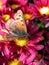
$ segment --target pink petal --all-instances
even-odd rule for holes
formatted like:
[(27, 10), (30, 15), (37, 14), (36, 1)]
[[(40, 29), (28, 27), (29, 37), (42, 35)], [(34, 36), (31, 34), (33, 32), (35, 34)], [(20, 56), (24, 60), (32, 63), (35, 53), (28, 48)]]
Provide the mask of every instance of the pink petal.
[(39, 38), (36, 38), (32, 40), (29, 41), (29, 44), (39, 43), (37, 42), (41, 41), (41, 37), (37, 37)]
[(44, 48), (44, 46), (42, 45), (35, 45), (36, 50), (40, 50)]
[(0, 35), (4, 36), (6, 33), (1, 31), (0, 29)]
[(45, 6), (47, 5), (48, 0), (41, 0), (42, 5)]
[(23, 53), (22, 52), (19, 58), (20, 61), (24, 61), (26, 59), (26, 55)]
[(6, 4), (7, 0), (1, 0), (3, 4)]
[(35, 5), (39, 0), (34, 0)]
[(46, 1), (48, 1), (47, 5), (49, 6), (49, 0)]
[(33, 61), (36, 56), (36, 52), (33, 52), (32, 50), (32, 54), (27, 58), (26, 62), (29, 63)]
[(49, 55), (46, 55), (45, 58), (49, 60)]
[(20, 5), (26, 5), (27, 1), (28, 0), (16, 0), (14, 1), (20, 3)]
[(30, 56), (28, 56), (27, 61), (26, 59), (27, 64), (33, 61), (36, 56), (37, 56), (37, 52), (33, 49), (27, 48), (29, 50), (30, 54)]

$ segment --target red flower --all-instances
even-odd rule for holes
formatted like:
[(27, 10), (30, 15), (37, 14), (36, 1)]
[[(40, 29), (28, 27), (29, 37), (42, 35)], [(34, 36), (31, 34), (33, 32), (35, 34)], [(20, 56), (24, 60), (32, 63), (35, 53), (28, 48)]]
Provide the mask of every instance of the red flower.
[(49, 22), (49, 0), (44, 1), (46, 0), (34, 0), (34, 4), (30, 4), (30, 9), (32, 9), (33, 15), (33, 17), (37, 17), (38, 18), (43, 22), (44, 20), (44, 24), (45, 23)]
[(0, 10), (3, 10), (6, 6), (6, 4), (7, 0), (0, 0)]

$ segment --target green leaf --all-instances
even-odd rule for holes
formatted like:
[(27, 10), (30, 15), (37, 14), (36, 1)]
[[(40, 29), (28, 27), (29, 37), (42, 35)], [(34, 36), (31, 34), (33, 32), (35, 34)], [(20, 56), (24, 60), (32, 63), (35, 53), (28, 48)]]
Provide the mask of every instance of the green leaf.
[(37, 25), (42, 28), (46, 27), (45, 26), (45, 24), (43, 23), (38, 23)]

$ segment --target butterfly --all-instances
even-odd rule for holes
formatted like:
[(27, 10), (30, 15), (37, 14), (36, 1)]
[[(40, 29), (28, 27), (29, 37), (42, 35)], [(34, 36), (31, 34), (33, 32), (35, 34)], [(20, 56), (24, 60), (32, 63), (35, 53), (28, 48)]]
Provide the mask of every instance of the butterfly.
[(10, 40), (11, 39), (18, 37), (27, 37), (28, 36), (27, 29), (23, 15), (23, 12), (20, 10), (18, 10), (14, 15), (14, 20), (13, 18), (9, 19), (5, 25), (7, 29), (9, 32), (10, 33), (6, 35), (6, 38)]

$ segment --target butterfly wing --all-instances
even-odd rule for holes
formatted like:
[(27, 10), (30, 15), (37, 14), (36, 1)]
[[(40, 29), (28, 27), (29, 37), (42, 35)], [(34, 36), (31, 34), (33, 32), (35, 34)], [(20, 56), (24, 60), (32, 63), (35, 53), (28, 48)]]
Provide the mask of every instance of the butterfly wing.
[[(9, 30), (9, 34), (8, 33), (6, 37), (7, 37), (7, 39), (12, 39), (17, 37), (27, 37), (29, 35), (27, 34), (27, 28), (26, 28), (26, 24), (25, 24), (24, 18), (23, 18), (23, 14), (21, 10), (18, 10), (17, 13), (14, 15), (14, 19), (11, 19), (7, 21), (7, 23), (6, 23), (6, 27)], [(15, 19), (15, 20), (14, 20)]]
[(17, 22), (17, 24), (16, 25), (19, 30), (27, 32), (27, 30), (26, 25), (24, 20), (23, 13), (21, 10), (18, 10), (17, 13), (15, 13), (14, 17)]

